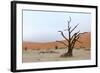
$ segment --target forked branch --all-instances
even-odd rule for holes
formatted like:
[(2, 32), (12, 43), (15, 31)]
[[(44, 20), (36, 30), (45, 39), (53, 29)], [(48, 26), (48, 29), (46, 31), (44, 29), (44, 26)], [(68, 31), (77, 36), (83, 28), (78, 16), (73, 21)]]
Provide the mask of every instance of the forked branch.
[(62, 31), (57, 31), (60, 32), (64, 39), (68, 41), (69, 41), (66, 37)]

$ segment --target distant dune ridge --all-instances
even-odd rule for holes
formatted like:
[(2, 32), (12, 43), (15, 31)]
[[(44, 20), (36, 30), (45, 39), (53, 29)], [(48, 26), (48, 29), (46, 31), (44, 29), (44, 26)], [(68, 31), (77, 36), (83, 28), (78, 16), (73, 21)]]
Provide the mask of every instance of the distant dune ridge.
[[(66, 46), (60, 43), (55, 41), (53, 42), (40, 43), (32, 42), (24, 42), (23, 40), (23, 47), (22, 45), (23, 49), (27, 48), (28, 49), (46, 49), (59, 48), (66, 48)], [(83, 32), (85, 33), (80, 33), (80, 36), (79, 41), (82, 43), (76, 42), (75, 47), (76, 48), (83, 48), (90, 49), (91, 47), (91, 33), (89, 32)], [(61, 40), (64, 41), (65, 43), (65, 40)], [(67, 43), (67, 42), (66, 41), (66, 43)]]

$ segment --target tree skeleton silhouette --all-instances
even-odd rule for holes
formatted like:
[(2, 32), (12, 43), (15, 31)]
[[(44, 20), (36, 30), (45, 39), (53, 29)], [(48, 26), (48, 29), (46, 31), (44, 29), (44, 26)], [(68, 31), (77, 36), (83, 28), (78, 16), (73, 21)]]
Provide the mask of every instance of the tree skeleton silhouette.
[(68, 44), (63, 41), (55, 41), (65, 45), (67, 48), (68, 46), (68, 51), (60, 56), (63, 57), (72, 57), (73, 55), (73, 49), (75, 46), (76, 41), (77, 42), (82, 43), (79, 41), (80, 35), (80, 30), (72, 34), (72, 32), (76, 29), (79, 24), (76, 25), (72, 28), (70, 25), (71, 21), (71, 17), (68, 18), (70, 19), (66, 22), (68, 22), (67, 29), (63, 30), (65, 31), (68, 31), (68, 38), (65, 36), (63, 31), (57, 31), (60, 32), (62, 36), (65, 40), (67, 43), (68, 41)]

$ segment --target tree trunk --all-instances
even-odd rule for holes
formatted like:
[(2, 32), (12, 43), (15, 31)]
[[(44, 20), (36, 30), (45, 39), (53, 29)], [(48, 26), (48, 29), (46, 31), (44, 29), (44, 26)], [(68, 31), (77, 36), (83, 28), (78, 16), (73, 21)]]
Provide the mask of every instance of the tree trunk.
[(61, 57), (72, 57), (73, 55), (73, 49), (71, 48), (67, 50), (69, 51), (68, 52), (61, 55)]
[(72, 50), (73, 52), (72, 48), (70, 49), (68, 49), (67, 56), (73, 56)]

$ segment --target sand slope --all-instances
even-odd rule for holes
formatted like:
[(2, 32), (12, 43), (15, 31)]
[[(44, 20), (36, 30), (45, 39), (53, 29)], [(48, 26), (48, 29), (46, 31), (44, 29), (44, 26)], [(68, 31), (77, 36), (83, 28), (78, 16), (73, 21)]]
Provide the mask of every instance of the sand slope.
[[(48, 49), (55, 48), (56, 45), (58, 48), (65, 48), (66, 46), (58, 42), (53, 41), (53, 42), (40, 43), (38, 42), (39, 43), (35, 42), (24, 42), (23, 40), (23, 49), (27, 48), (28, 49)], [(91, 33), (89, 32), (83, 32), (85, 33), (80, 33), (80, 39), (78, 40), (82, 43), (78, 43), (78, 41), (75, 46), (75, 48), (86, 48), (90, 49), (91, 47)], [(65, 40), (61, 40), (63, 41), (67, 43)]]

